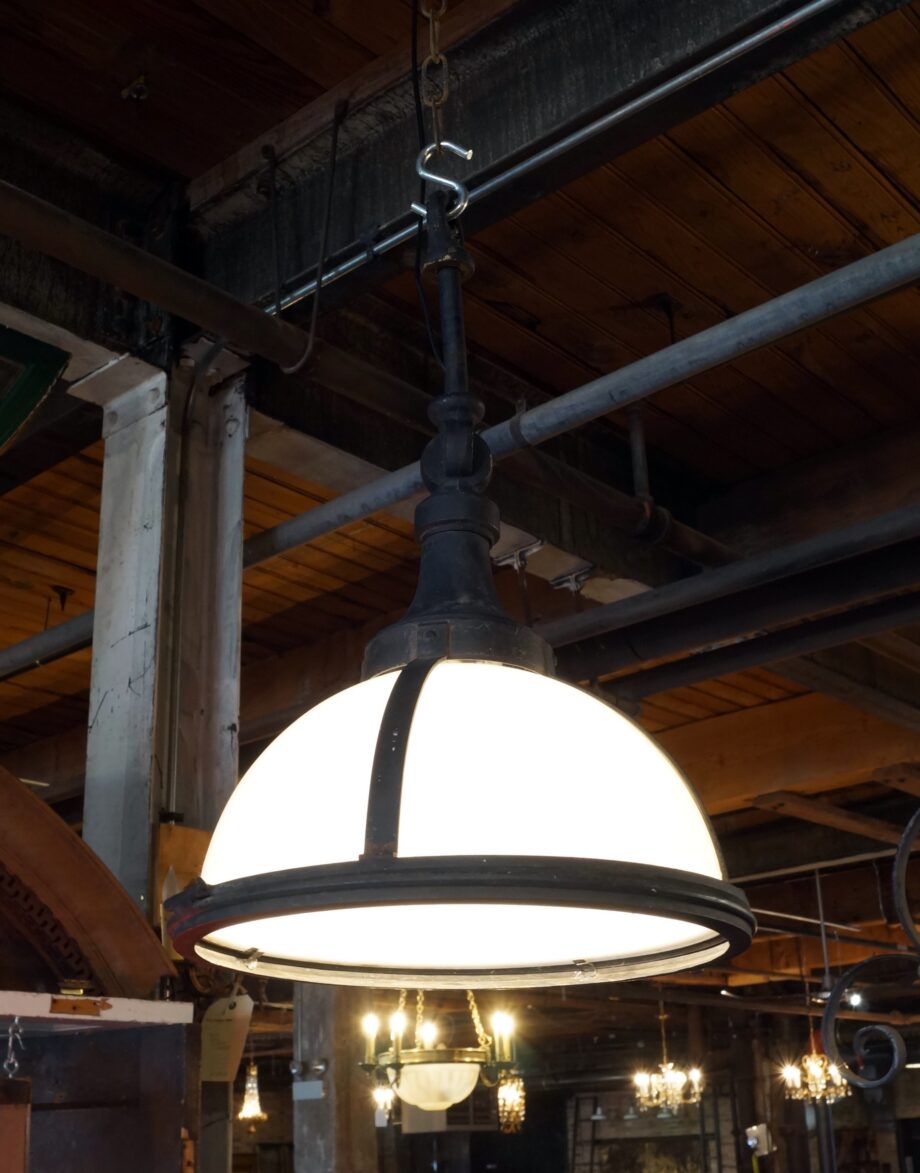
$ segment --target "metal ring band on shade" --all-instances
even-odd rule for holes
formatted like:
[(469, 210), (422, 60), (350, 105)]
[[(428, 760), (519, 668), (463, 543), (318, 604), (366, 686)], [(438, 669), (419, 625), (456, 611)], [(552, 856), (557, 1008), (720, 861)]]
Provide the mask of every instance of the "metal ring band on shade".
[[(344, 984), (395, 987), (410, 985), (465, 988), (501, 985), (505, 987), (572, 983), (574, 970), (582, 981), (593, 982), (647, 976), (734, 955), (749, 945), (756, 924), (741, 890), (724, 881), (676, 870), (619, 861), (519, 856), (451, 856), (443, 857), (377, 858), (264, 874), (209, 886), (201, 880), (168, 902), (171, 937), (180, 954), (266, 975)], [(300, 913), (407, 905), (452, 903), (557, 906), (659, 916), (689, 922), (716, 935), (699, 943), (638, 956), (515, 968), (417, 970), (320, 963), (267, 955), (221, 945), (207, 938), (224, 928), (256, 920)]]

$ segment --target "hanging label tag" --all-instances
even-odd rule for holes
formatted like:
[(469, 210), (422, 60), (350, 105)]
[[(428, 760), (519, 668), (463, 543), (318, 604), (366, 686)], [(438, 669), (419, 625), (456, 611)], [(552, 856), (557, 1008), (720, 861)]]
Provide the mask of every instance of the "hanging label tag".
[(234, 1080), (242, 1058), (253, 1010), (253, 1000), (246, 994), (241, 993), (216, 1000), (206, 1011), (202, 1021), (201, 1048), (201, 1081), (230, 1082)]

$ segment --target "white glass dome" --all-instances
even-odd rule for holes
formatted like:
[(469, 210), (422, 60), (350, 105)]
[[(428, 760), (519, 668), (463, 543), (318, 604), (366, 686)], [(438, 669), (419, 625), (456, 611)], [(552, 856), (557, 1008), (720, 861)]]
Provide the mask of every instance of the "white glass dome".
[[(194, 937), (196, 951), (211, 961), (307, 979), (383, 986), (407, 984), (422, 976), (427, 987), (555, 984), (576, 979), (607, 980), (669, 972), (723, 956), (732, 943), (710, 915), (697, 916), (688, 884), (671, 872), (690, 873), (709, 902), (735, 895), (730, 915), (745, 921), (743, 897), (723, 882), (722, 866), (707, 818), (679, 770), (640, 728), (592, 694), (535, 672), (482, 661), (443, 660), (430, 669), (417, 699), (405, 753), (395, 862), (403, 870), (415, 860), (433, 860), (427, 884), (388, 895), (390, 870), (362, 901), (312, 896), (307, 905), (256, 902), (244, 914), (220, 915), (213, 909), (204, 934)], [(288, 727), (259, 757), (236, 788), (217, 826), (203, 868), (203, 882), (217, 893), (238, 888), (230, 882), (308, 868), (353, 876), (370, 866), (364, 854), (368, 798), (379, 731), (398, 671), (367, 680), (322, 702)], [(474, 885), (476, 871), (513, 857), (537, 859), (522, 890), (513, 859), (487, 894), (444, 882), (453, 860)], [(621, 898), (616, 882), (607, 899), (597, 899), (595, 874), (616, 864), (624, 867), (631, 895)]]

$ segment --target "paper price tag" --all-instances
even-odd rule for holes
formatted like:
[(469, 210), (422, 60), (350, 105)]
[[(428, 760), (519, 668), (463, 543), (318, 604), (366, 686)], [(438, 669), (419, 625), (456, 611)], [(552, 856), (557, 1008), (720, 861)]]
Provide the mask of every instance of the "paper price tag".
[(253, 1000), (247, 994), (242, 993), (216, 1000), (206, 1011), (202, 1021), (201, 1080), (206, 1081), (229, 1082), (234, 1080), (242, 1058), (253, 1010)]

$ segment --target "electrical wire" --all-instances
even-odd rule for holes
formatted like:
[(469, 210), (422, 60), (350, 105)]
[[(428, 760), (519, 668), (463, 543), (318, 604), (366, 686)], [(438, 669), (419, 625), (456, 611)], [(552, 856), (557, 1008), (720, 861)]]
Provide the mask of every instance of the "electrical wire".
[[(426, 147), (423, 107), (421, 95), (420, 70), (418, 51), (419, 7), (420, 0), (413, 0), (411, 12), (411, 42), (410, 63), (414, 105), (419, 153)], [(423, 221), (419, 218), (416, 240), (414, 267), (414, 278), (421, 311), (431, 351), (439, 367), (443, 370), (444, 366), (440, 351), (434, 333), (428, 304), (422, 279)], [(425, 201), (425, 183), (423, 179), (420, 183), (418, 202), (423, 205)]]
[(330, 150), (327, 175), (324, 210), (319, 242), (316, 270), (316, 288), (313, 299), (308, 339), (304, 353), (293, 366), (281, 368), (285, 374), (294, 374), (300, 371), (311, 357), (314, 350), (319, 312), (324, 269), (327, 256), (329, 231), (332, 211), (339, 131), (348, 111), (348, 100), (342, 100), (336, 104), (332, 124)]

